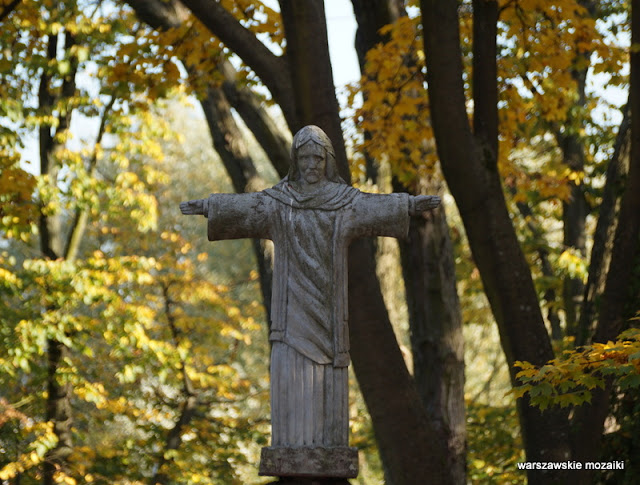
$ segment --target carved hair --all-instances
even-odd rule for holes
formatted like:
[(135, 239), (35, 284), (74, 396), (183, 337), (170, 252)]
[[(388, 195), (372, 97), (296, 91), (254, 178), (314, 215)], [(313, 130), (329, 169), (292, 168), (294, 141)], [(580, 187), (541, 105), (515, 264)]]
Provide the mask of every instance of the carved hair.
[(291, 151), (291, 164), (288, 177), (288, 180), (294, 182), (300, 180), (300, 173), (298, 165), (297, 153), (301, 147), (311, 142), (323, 148), (325, 152), (325, 157), (326, 161), (325, 168), (325, 175), (328, 180), (333, 182), (347, 184), (340, 176), (338, 172), (335, 154), (332, 144), (329, 138), (323, 130), (317, 126), (313, 125), (308, 125), (299, 130), (295, 135), (292, 142)]

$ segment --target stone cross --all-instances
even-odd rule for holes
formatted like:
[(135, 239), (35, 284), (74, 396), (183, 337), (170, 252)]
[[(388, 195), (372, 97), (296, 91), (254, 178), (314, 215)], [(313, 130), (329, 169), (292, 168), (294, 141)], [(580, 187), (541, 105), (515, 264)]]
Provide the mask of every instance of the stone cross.
[(407, 237), (410, 217), (437, 207), (441, 200), (436, 196), (412, 196), (400, 193), (381, 195), (362, 192), (346, 184), (338, 174), (333, 147), (327, 135), (317, 126), (305, 126), (294, 136), (291, 151), (291, 164), (288, 176), (273, 187), (257, 193), (235, 194), (212, 194), (207, 198), (180, 203), (182, 214), (202, 214), (208, 219), (208, 237), (210, 241), (241, 238), (261, 238), (273, 240), (275, 250), (273, 276), (271, 344), (271, 404), (272, 444), (261, 451), (260, 475), (288, 477), (354, 478), (358, 472), (357, 450), (348, 446), (348, 373), (349, 357), (347, 279), (347, 248), (354, 238), (370, 236)]

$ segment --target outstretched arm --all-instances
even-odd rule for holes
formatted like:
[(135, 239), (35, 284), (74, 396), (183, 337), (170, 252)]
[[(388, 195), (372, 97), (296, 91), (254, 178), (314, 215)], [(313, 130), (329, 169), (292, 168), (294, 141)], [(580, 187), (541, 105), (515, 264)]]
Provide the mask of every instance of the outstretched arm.
[(180, 209), (183, 215), (202, 215), (208, 219), (208, 225), (207, 234), (210, 241), (227, 239), (250, 238), (257, 238), (270, 239), (270, 214), (273, 208), (269, 202), (270, 198), (260, 191), (256, 193), (230, 194), (211, 194), (208, 198), (187, 201), (180, 203)]
[(409, 216), (415, 216), (420, 215), (424, 212), (431, 210), (439, 206), (441, 202), (440, 197), (436, 196), (418, 195), (410, 198)]
[(180, 203), (180, 209), (183, 215), (204, 215), (206, 218), (208, 215), (208, 199), (199, 199), (195, 200), (192, 200)]

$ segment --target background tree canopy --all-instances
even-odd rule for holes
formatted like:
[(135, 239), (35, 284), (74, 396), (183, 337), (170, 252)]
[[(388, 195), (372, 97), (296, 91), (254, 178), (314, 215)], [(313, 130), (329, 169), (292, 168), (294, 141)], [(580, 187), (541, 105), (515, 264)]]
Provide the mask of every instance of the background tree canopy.
[[(327, 44), (326, 18), (323, 1), (195, 0), (66, 1), (0, 0), (0, 480), (4, 483), (267, 483), (257, 475), (259, 449), (269, 442), (268, 381), (271, 248), (263, 241), (206, 244), (201, 221), (180, 217), (177, 203), (213, 192), (262, 190), (287, 174), (290, 135), (306, 124), (320, 125), (332, 139), (342, 177), (365, 190), (441, 194), (445, 207), (412, 221), (408, 239), (396, 245), (384, 240), (354, 242), (349, 261), (350, 330), (354, 373), (350, 406), (352, 443), (362, 449), (360, 483), (501, 483), (633, 483), (639, 473), (640, 373), (640, 124), (633, 120), (640, 107), (640, 0), (351, 1), (358, 28), (354, 44), (363, 76), (345, 88), (343, 107), (338, 105)], [(517, 470), (521, 461), (625, 461), (624, 471)], [(605, 86), (629, 96), (617, 106), (605, 94)]]

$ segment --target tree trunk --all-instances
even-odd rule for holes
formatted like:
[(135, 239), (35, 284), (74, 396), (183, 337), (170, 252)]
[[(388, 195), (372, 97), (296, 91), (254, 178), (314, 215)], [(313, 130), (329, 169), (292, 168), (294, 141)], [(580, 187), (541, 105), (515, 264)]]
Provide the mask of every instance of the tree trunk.
[(366, 404), (372, 419), (373, 426), (385, 472), (386, 482), (393, 485), (410, 484), (450, 484), (457, 483), (452, 476), (446, 443), (448, 439), (442, 429), (434, 427), (421, 403), (414, 381), (408, 371), (390, 323), (372, 262), (374, 256), (373, 243), (368, 240), (359, 240), (352, 244), (349, 253), (349, 300), (350, 335), (352, 344), (351, 352), (355, 372)]
[[(456, 286), (453, 251), (443, 205), (424, 217), (412, 219), (407, 240), (399, 241), (400, 254), (405, 287), (411, 337), (415, 384), (432, 427), (437, 428), (448, 444), (447, 466), (450, 471), (451, 483), (466, 484), (466, 426), (464, 400), (464, 358), (461, 314)], [(375, 1), (351, 0), (358, 25), (356, 37), (356, 48), (362, 75), (364, 71), (366, 53), (377, 44), (386, 40), (378, 31), (383, 27), (406, 15), (403, 4), (396, 0), (379, 0)], [(418, 185), (412, 190), (394, 178), (393, 186), (394, 192), (408, 192), (414, 195), (420, 195), (421, 191)], [(422, 192), (440, 195), (441, 190), (433, 184), (427, 184), (427, 190)], [(407, 62), (418, 63), (417, 58)], [(374, 173), (378, 171), (369, 169), (367, 173)]]
[[(244, 138), (233, 117), (229, 103), (221, 89), (215, 88), (208, 88), (206, 98), (200, 101), (205, 115), (212, 138), (214, 148), (219, 155), (237, 193), (257, 191), (264, 188), (265, 182), (258, 174), (252, 159), (244, 142)], [(266, 312), (267, 326), (271, 328), (272, 260), (272, 249), (266, 241), (255, 239), (252, 242), (258, 265), (261, 291)]]
[[(490, 157), (493, 140), (477, 143), (471, 132), (467, 115), (463, 83), (459, 30), (456, 3), (433, 0), (422, 0), (421, 4), (428, 83), (434, 132), (443, 172), (460, 211), (475, 262), (480, 272), (484, 287), (500, 332), (501, 341), (511, 372), (512, 384), (517, 385), (513, 363), (522, 359), (541, 366), (554, 356), (541, 313), (529, 267), (520, 247), (508, 213), (494, 156)], [(565, 461), (569, 456), (568, 430), (565, 411), (548, 410), (544, 413), (527, 405), (526, 399), (519, 399), (519, 412), (524, 444), (529, 461)], [(551, 483), (564, 480), (562, 473), (538, 471), (529, 474), (530, 483)]]
[(73, 450), (72, 433), (72, 416), (70, 400), (72, 391), (69, 383), (61, 383), (58, 379), (58, 370), (68, 352), (68, 347), (56, 340), (48, 339), (47, 344), (48, 365), (47, 386), (46, 420), (53, 423), (53, 431), (58, 439), (56, 446), (46, 454), (43, 471), (43, 485), (52, 485), (56, 483), (55, 476), (56, 472), (70, 473), (68, 459)]
[[(453, 483), (448, 465), (446, 448), (447, 438), (429, 423), (394, 336), (375, 272), (372, 241), (356, 241), (349, 252), (349, 317), (354, 367), (366, 403), (372, 418), (375, 433), (389, 483), (397, 484), (424, 483), (425, 477), (431, 478), (434, 483)], [(282, 15), (288, 43), (287, 57), (294, 77), (295, 97), (301, 125), (314, 124), (324, 127), (333, 141), (341, 175), (346, 181), (350, 178), (340, 126), (340, 121), (329, 59), (324, 11), (321, 1), (296, 2), (287, 0), (281, 2)]]
[(238, 113), (263, 149), (280, 177), (284, 177), (288, 173), (290, 161), (290, 142), (274, 120), (264, 108), (264, 103), (252, 90), (245, 86), (238, 88), (236, 80), (237, 73), (229, 61), (225, 61), (219, 64), (219, 68), (225, 79), (222, 87), (229, 102)]
[(606, 181), (599, 209), (599, 215), (593, 239), (588, 279), (585, 287), (579, 325), (577, 330), (576, 345), (581, 346), (589, 343), (595, 329), (595, 322), (598, 311), (598, 302), (604, 289), (606, 276), (608, 272), (615, 231), (617, 226), (621, 195), (624, 191), (624, 182), (629, 169), (630, 145), (630, 105), (624, 107), (623, 119), (616, 140), (613, 157), (609, 163), (606, 174)]
[(342, 131), (329, 53), (324, 4), (322, 0), (309, 0), (302, 2), (294, 0), (280, 0), (281, 15), (287, 40), (286, 56), (290, 70), (293, 90), (290, 94), (294, 97), (298, 124), (291, 132), (295, 132), (307, 124), (314, 124), (323, 129), (332, 141), (340, 174), (347, 183), (351, 180)]
[[(68, 473), (68, 458), (73, 449), (72, 435), (71, 390), (70, 385), (59, 381), (59, 369), (69, 351), (63, 343), (53, 339), (47, 339), (47, 384), (46, 419), (52, 423), (54, 433), (58, 439), (57, 445), (45, 455), (42, 478), (44, 485), (54, 485), (57, 471)], [(46, 182), (52, 189), (52, 193), (56, 193), (59, 168), (54, 159), (54, 153), (62, 147), (56, 140), (56, 135), (63, 133), (69, 128), (72, 110), (68, 110), (67, 114), (58, 116), (57, 128), (44, 124), (39, 128), (40, 162), (41, 175), (46, 177)], [(72, 62), (70, 72), (63, 78), (59, 96), (52, 95), (51, 88), (52, 77), (49, 66), (45, 67), (41, 76), (38, 95), (39, 101), (39, 108), (42, 114), (53, 115), (53, 108), (60, 99), (73, 97), (76, 89), (75, 78), (78, 63)], [(40, 217), (40, 247), (43, 258), (54, 260), (63, 257), (64, 247), (61, 214), (47, 214), (42, 210)], [(58, 44), (58, 36), (50, 35), (47, 47), (47, 57), (51, 63), (57, 58)], [(74, 38), (68, 32), (63, 35), (64, 41), (63, 50), (68, 51), (74, 44)], [(45, 310), (52, 311), (53, 307)]]
[[(603, 293), (597, 328), (593, 338), (594, 342), (606, 342), (614, 339), (628, 324), (628, 319), (638, 308), (631, 308), (626, 304), (636, 295), (629, 295), (633, 288), (632, 282), (634, 265), (640, 253), (640, 125), (637, 115), (640, 111), (640, 51), (630, 51), (630, 92), (629, 101), (631, 112), (630, 157), (627, 183), (621, 200), (619, 220), (616, 229), (610, 264)], [(595, 390), (591, 404), (580, 407), (576, 411), (573, 445), (575, 459), (583, 461), (593, 461), (598, 458), (605, 419), (608, 413), (610, 394), (612, 387), (610, 383), (602, 390)], [(631, 4), (631, 19), (632, 45), (640, 43), (640, 0), (633, 0)], [(593, 474), (583, 471), (575, 483), (590, 483)]]
[(407, 240), (399, 242), (407, 299), (414, 366), (414, 379), (428, 418), (445, 438), (448, 445), (447, 467), (451, 470), (451, 483), (466, 484), (466, 430), (464, 388), (464, 345), (460, 307), (456, 287), (455, 268), (452, 245), (444, 207), (428, 212), (423, 218), (412, 218)]
[[(586, 251), (586, 219), (588, 212), (588, 208), (584, 193), (583, 185), (571, 180), (570, 184), (570, 195), (569, 200), (563, 203), (563, 242), (565, 249), (574, 249), (581, 257), (585, 257)], [(575, 337), (577, 333), (578, 311), (584, 291), (584, 285), (581, 278), (566, 276), (563, 285), (563, 294), (566, 329), (566, 334)], [(585, 149), (581, 137), (576, 133), (571, 133), (567, 135), (559, 135), (558, 139), (563, 155), (563, 163), (576, 173), (584, 173), (585, 165)], [(579, 99), (578, 106), (586, 107), (585, 90), (587, 69), (574, 74), (577, 85)]]

